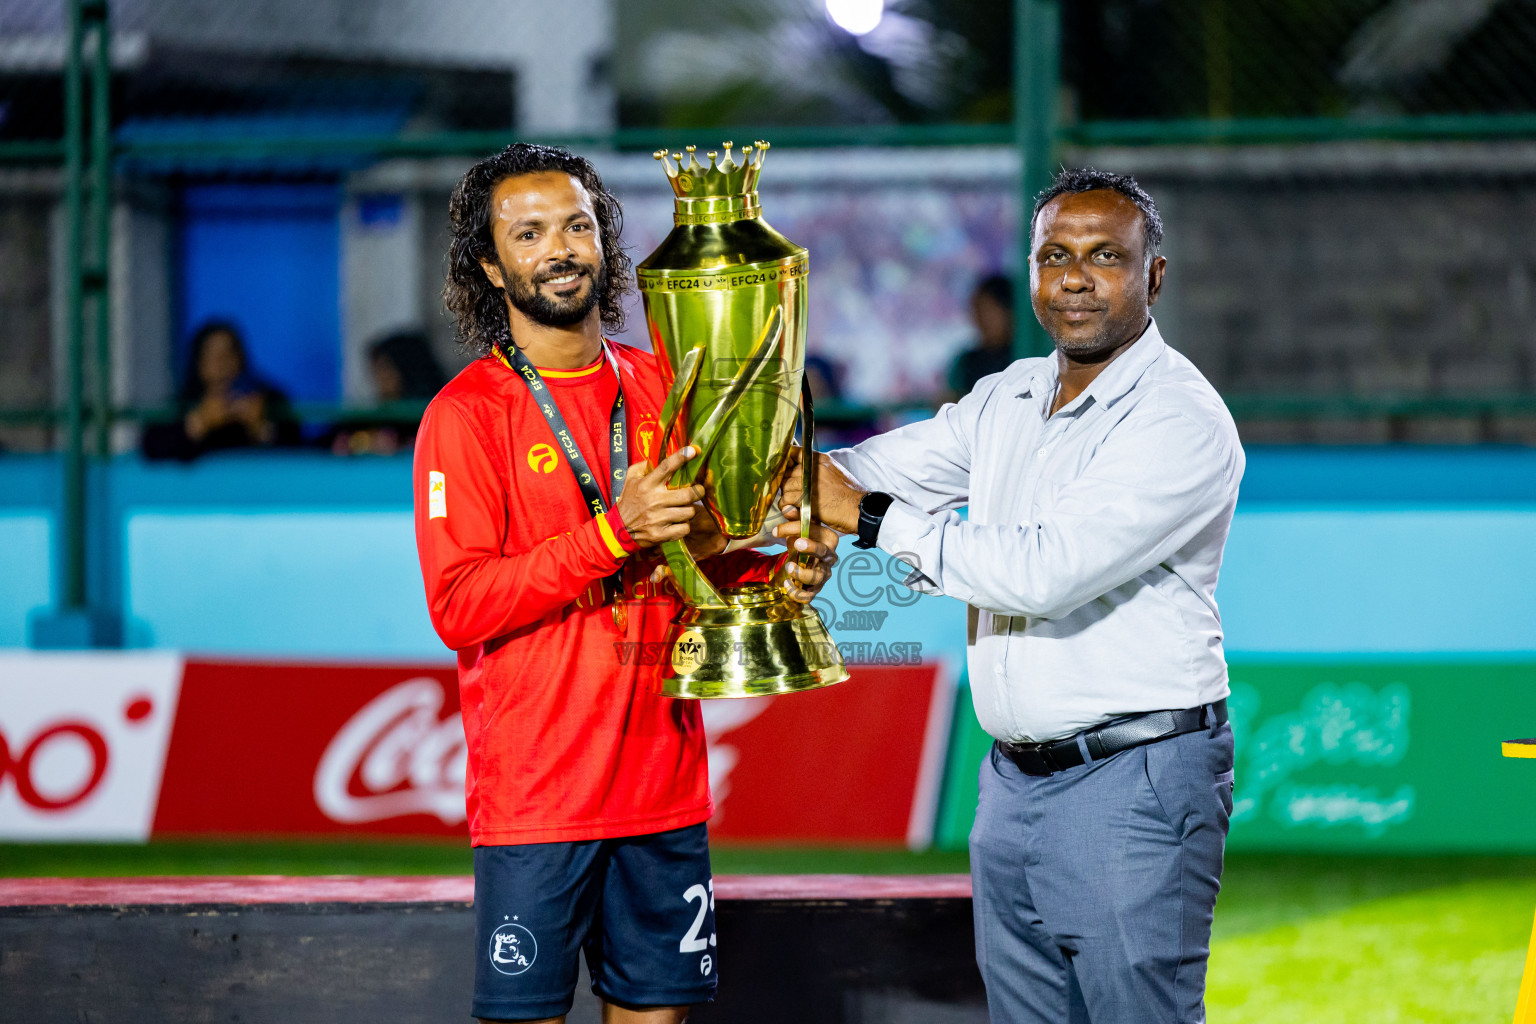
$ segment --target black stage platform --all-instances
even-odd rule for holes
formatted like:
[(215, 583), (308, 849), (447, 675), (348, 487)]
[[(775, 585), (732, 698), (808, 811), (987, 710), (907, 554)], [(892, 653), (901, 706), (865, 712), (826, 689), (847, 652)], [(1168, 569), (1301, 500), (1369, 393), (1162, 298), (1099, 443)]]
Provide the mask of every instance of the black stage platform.
[[(474, 959), (471, 878), (254, 877), (135, 879), (0, 879), (0, 1022), (92, 1024), (300, 1024), (343, 1021), (458, 1022), (467, 1020)], [(806, 876), (723, 876), (716, 879), (720, 999), (694, 1012), (693, 1024), (984, 1024), (986, 1016), (973, 946), (969, 879), (965, 876)], [(597, 1024), (599, 1006), (582, 984), (569, 1024)]]

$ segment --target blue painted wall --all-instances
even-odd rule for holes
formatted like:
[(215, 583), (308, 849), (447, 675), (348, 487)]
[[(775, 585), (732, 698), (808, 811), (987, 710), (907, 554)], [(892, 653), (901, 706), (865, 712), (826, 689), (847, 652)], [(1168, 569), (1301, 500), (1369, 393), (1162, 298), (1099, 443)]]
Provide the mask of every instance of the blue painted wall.
[(140, 511), (129, 515), (126, 522), (126, 605), (130, 644), (220, 653), (305, 655), (414, 660), (449, 657), (430, 626), (416, 555), (411, 514), (399, 511), (274, 509), (268, 512), (201, 510)]
[(34, 609), (46, 606), (53, 600), (52, 539), (52, 516), (47, 508), (0, 510), (0, 647), (16, 647), (26, 644), (28, 614)]
[[(1334, 655), (1519, 654), (1536, 650), (1536, 452), (1513, 449), (1253, 449), (1218, 595), (1231, 654)], [(99, 482), (98, 548), (109, 563), (98, 573), (126, 613), (131, 643), (219, 654), (361, 658), (448, 658), (428, 626), (409, 512), (409, 459), (337, 459), (317, 454), (233, 453), (186, 466), (119, 460)], [(51, 458), (0, 458), (0, 646), (23, 642), (26, 612), (49, 602), (53, 576), (49, 554), (57, 475)], [(840, 615), (877, 582), (886, 592), (871, 608), (890, 613), (877, 636), (839, 635), (840, 640), (919, 640), (930, 655), (963, 655), (964, 606), (942, 598), (911, 599), (897, 586), (868, 578), (826, 595)]]
[(1230, 654), (1399, 654), (1536, 652), (1536, 504), (1477, 508), (1372, 506), (1367, 508), (1270, 506), (1254, 501), (1241, 506), (1235, 520), (1217, 593)]

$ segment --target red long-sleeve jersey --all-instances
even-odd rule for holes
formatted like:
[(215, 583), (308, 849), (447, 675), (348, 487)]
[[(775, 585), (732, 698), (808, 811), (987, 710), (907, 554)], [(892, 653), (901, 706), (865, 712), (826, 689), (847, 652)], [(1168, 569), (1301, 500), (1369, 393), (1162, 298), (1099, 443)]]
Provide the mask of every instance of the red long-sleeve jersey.
[[(470, 364), (431, 402), (417, 436), (414, 466), (415, 526), (428, 606), (437, 633), (458, 655), (462, 712), (468, 751), (466, 798), (473, 845), (498, 845), (581, 840), (651, 833), (698, 823), (712, 815), (704, 735), (698, 705), (650, 692), (677, 600), (649, 592), (644, 580), (655, 561), (637, 553), (616, 509), (593, 519), (548, 423), (520, 376), (495, 356)], [(577, 371), (540, 371), (607, 496), (610, 412), (622, 377), (632, 462), (658, 462), (662, 379), (650, 353), (608, 341), (611, 356)], [(768, 579), (775, 563), (765, 556), (744, 552), (710, 560), (706, 569), (718, 584)], [(601, 582), (631, 559), (625, 629), (619, 629)]]

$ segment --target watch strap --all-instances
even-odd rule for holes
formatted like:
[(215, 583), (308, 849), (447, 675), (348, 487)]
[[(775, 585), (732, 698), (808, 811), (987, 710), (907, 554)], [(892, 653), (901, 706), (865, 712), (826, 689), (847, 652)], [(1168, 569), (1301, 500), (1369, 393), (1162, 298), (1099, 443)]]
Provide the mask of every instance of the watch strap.
[(864, 549), (871, 549), (876, 547), (879, 532), (884, 516), (894, 500), (893, 496), (885, 492), (873, 491), (865, 494), (860, 500), (857, 530), (857, 538), (853, 541), (854, 546)]

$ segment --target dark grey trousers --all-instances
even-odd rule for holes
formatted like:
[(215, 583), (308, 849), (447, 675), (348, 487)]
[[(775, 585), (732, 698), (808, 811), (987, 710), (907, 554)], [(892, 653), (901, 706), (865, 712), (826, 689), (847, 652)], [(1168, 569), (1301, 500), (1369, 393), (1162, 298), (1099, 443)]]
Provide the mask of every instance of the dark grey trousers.
[(1230, 726), (1223, 725), (1121, 752), (1106, 759), (1044, 777), (1027, 777), (994, 747), (980, 768), (980, 805), (970, 839), (977, 957), (986, 988), (992, 1024), (1201, 1024), (1209, 938), (1232, 802), (1233, 742)]

